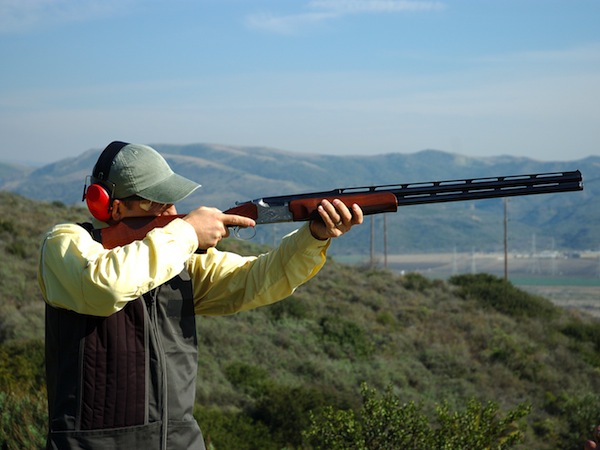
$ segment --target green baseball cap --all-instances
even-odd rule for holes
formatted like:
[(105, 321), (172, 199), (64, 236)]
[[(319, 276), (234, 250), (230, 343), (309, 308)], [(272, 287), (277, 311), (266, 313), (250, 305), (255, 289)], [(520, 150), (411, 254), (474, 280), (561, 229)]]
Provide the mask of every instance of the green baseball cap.
[(158, 203), (173, 204), (184, 199), (197, 189), (200, 185), (174, 172), (163, 157), (150, 146), (138, 144), (126, 144), (118, 152), (112, 161), (108, 176), (109, 181), (114, 184), (114, 198), (121, 199), (135, 195)]

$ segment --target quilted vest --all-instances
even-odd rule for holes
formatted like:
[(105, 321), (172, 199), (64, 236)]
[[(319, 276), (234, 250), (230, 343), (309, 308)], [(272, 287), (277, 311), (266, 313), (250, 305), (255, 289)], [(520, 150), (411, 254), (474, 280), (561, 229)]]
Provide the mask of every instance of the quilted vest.
[(193, 416), (197, 367), (197, 342), (192, 283), (187, 272), (183, 271), (180, 275), (128, 304), (124, 309), (108, 317), (100, 317), (85, 315), (46, 305), (46, 365), (49, 417), (48, 449), (90, 449), (103, 448), (135, 450), (176, 449), (205, 449), (202, 434)]

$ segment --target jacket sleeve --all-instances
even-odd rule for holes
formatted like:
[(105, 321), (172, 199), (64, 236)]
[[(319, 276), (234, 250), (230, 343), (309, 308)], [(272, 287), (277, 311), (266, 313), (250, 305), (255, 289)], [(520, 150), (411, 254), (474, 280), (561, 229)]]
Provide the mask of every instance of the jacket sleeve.
[(137, 298), (144, 293), (162, 284), (181, 272), (196, 248), (197, 238), (192, 227), (179, 218), (164, 227), (151, 231), (145, 239), (110, 250), (104, 249), (102, 245), (94, 240), (84, 228), (75, 224), (62, 224), (55, 227), (47, 234), (42, 244), (38, 273), (38, 280), (44, 299), (51, 305), (72, 310), (79, 313), (100, 316), (108, 316), (122, 309), (128, 302)]
[(190, 260), (188, 269), (193, 279), (197, 315), (226, 315), (274, 303), (292, 294), (297, 287), (312, 278), (324, 265), (326, 258), (326, 251), (331, 241), (318, 241), (311, 234), (307, 223), (299, 229), (287, 235), (276, 249), (257, 257), (244, 257), (231, 253), (211, 249), (204, 255), (195, 255)]

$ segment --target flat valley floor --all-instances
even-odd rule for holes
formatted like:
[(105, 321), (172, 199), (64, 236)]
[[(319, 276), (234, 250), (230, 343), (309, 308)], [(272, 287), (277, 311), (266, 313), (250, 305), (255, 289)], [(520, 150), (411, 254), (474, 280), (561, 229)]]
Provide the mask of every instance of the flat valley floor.
[(439, 253), (392, 255), (377, 254), (372, 257), (337, 257), (340, 262), (365, 265), (373, 265), (400, 273), (416, 272), (433, 279), (446, 279), (453, 275), (471, 273), (489, 273), (503, 278), (506, 270), (509, 279), (515, 286), (532, 293), (540, 295), (567, 309), (575, 309), (600, 318), (600, 252), (576, 253), (567, 256), (558, 253), (552, 254), (547, 253), (538, 255), (508, 254), (506, 260), (503, 253), (474, 253)]

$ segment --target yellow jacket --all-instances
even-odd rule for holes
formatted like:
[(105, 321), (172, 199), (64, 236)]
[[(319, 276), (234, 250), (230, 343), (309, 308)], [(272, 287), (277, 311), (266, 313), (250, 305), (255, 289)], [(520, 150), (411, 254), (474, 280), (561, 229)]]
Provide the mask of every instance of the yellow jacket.
[(181, 219), (175, 219), (163, 228), (154, 229), (143, 240), (109, 250), (105, 249), (82, 227), (76, 224), (59, 224), (48, 232), (43, 241), (38, 273), (38, 279), (44, 299), (52, 306), (72, 310), (78, 313), (99, 316), (108, 316), (122, 309), (127, 303), (176, 276), (185, 268), (190, 275), (194, 289), (195, 311), (197, 315), (225, 315), (273, 303), (292, 294), (296, 288), (316, 274), (325, 263), (326, 251), (330, 241), (319, 241), (312, 236), (307, 224), (286, 236), (278, 247), (269, 253), (254, 257), (244, 257), (212, 248), (202, 255), (193, 253), (198, 242), (193, 227)]

